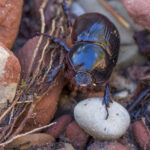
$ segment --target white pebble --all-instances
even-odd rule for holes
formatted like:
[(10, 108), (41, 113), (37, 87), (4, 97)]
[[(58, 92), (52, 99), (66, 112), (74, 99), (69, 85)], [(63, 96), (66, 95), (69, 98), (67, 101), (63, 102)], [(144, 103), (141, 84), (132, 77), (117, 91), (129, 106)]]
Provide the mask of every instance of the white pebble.
[(90, 98), (85, 100), (84, 100), (79, 103), (75, 106), (74, 112), (74, 116), (76, 121), (79, 125), (82, 128), (90, 135), (94, 137), (95, 139), (104, 140), (110, 140), (117, 139), (123, 135), (124, 135), (129, 126), (130, 122), (130, 117), (127, 111), (123, 106), (116, 102), (110, 103), (110, 107), (108, 109), (109, 115), (107, 119), (106, 118), (107, 113), (105, 107), (102, 103), (103, 98)]

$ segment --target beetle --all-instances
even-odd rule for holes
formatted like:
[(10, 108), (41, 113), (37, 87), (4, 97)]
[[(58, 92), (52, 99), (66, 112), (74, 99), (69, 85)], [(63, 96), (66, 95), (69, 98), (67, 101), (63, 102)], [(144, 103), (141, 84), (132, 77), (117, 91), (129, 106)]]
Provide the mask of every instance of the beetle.
[(53, 37), (46, 33), (39, 33), (42, 35), (49, 37), (54, 42), (59, 44), (64, 47), (67, 52), (64, 63), (55, 68), (52, 74), (49, 74), (48, 77), (49, 77), (48, 82), (52, 81), (53, 78), (59, 70), (60, 68), (64, 67), (68, 68), (66, 72), (71, 72), (72, 76), (73, 77), (69, 78), (74, 80), (78, 86), (84, 87), (102, 85), (106, 86), (104, 95), (103, 104), (105, 104), (107, 112), (107, 119), (108, 115), (108, 111), (107, 107), (109, 107), (109, 102), (113, 102), (110, 97), (109, 86), (107, 82), (117, 61), (119, 52), (120, 42), (119, 32), (112, 22), (103, 15), (98, 13), (87, 13), (82, 15), (77, 18), (73, 26), (71, 24), (69, 13), (67, 6), (65, 2), (63, 2), (63, 8), (68, 21), (68, 27), (72, 26), (71, 40), (73, 44), (71, 48), (70, 48), (63, 42), (59, 39)]

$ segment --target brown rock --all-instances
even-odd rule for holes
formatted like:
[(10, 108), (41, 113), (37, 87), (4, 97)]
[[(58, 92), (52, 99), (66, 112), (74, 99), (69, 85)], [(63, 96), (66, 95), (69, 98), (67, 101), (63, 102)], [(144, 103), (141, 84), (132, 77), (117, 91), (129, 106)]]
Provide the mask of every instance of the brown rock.
[(132, 127), (133, 135), (136, 141), (142, 149), (146, 150), (150, 150), (150, 133), (143, 122), (141, 121), (137, 121), (135, 122), (134, 122)]
[(47, 133), (51, 135), (55, 138), (59, 137), (60, 134), (64, 131), (67, 126), (71, 121), (72, 119), (71, 115), (68, 114), (64, 115), (60, 117), (56, 120), (53, 121), (57, 123), (53, 125), (54, 126), (49, 127), (49, 130), (48, 128)]
[(81, 129), (75, 121), (73, 122), (71, 122), (68, 126), (66, 130), (66, 134), (69, 139), (74, 147), (77, 148), (81, 149), (84, 148), (88, 140), (89, 136), (88, 134), (83, 131), (83, 129)]
[(132, 18), (137, 24), (141, 25), (150, 30), (150, 12), (149, 14), (150, 6), (150, 1), (148, 0), (123, 0), (123, 3), (129, 14)]
[(37, 17), (41, 17), (40, 16), (39, 10), (42, 3), (42, 0), (34, 0), (34, 9)]
[(22, 14), (23, 0), (0, 0), (0, 41), (4, 43), (6, 47), (11, 48), (15, 40), (18, 33), (20, 22)]
[(62, 89), (64, 85), (64, 79), (61, 74), (58, 78), (57, 76), (57, 82), (55, 86), (39, 101), (37, 102), (35, 107), (31, 116), (26, 122), (22, 132), (26, 132), (31, 130), (40, 126), (43, 126), (49, 123), (52, 119), (57, 109), (57, 106), (60, 94), (61, 94)]
[[(32, 113), (28, 119), (27, 119), (24, 127), (23, 128), (22, 132), (26, 132), (33, 129), (47, 124), (50, 123), (50, 122), (54, 115), (56, 111), (58, 102), (59, 96), (65, 83), (64, 77), (63, 76), (63, 72), (60, 71), (54, 79), (49, 85), (50, 85), (50, 89), (48, 93), (41, 98), (40, 100), (36, 101), (31, 105), (34, 106), (34, 109)], [(27, 72), (29, 72), (29, 67), (33, 58), (33, 55), (37, 45), (39, 38), (40, 37), (35, 37), (27, 41), (27, 43), (22, 47), (18, 53), (18, 57), (20, 61), (22, 69), (22, 76), (24, 79), (27, 75)], [(45, 45), (47, 40), (44, 39), (41, 44), (37, 51), (37, 55), (35, 57), (31, 71), (33, 74), (41, 57), (41, 55), (43, 48)], [(48, 66), (49, 61), (47, 61), (48, 58), (48, 60), (50, 59), (50, 55), (48, 52), (46, 55), (47, 58), (44, 59), (45, 66)], [(47, 85), (46, 80), (45, 82), (44, 81), (46, 87)], [(52, 83), (53, 81), (53, 85)]]
[(19, 61), (18, 60), (10, 50), (3, 45), (5, 44), (0, 43), (0, 75), (0, 105), (0, 112), (2, 108), (5, 107), (5, 106), (8, 101), (11, 102), (12, 102), (16, 92), (16, 89), (20, 79), (20, 74), (21, 70)]
[(92, 144), (86, 149), (89, 150), (128, 150), (128, 148), (127, 148), (121, 144), (117, 142), (114, 142), (109, 144), (105, 144), (105, 147), (103, 143), (96, 142)]
[[(23, 78), (26, 77), (29, 67), (29, 66), (31, 62), (32, 56), (33, 58), (34, 49), (35, 49), (39, 39), (39, 37), (37, 36), (27, 41), (24, 46), (20, 49), (17, 55), (21, 65), (22, 70), (21, 73)], [(34, 64), (34, 68), (36, 68), (36, 66), (37, 60), (40, 58), (36, 59), (35, 63)], [(32, 67), (32, 72), (34, 72), (34, 70)]]

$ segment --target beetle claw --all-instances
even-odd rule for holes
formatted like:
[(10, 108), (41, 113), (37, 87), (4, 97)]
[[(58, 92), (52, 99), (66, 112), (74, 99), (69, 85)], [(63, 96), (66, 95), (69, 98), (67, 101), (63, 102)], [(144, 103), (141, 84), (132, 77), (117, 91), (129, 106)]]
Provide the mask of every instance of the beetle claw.
[(108, 109), (110, 101), (111, 103), (112, 101), (112, 100), (110, 96), (109, 85), (107, 83), (105, 90), (104, 98), (102, 103), (105, 105), (107, 114), (106, 117), (106, 121), (109, 115)]

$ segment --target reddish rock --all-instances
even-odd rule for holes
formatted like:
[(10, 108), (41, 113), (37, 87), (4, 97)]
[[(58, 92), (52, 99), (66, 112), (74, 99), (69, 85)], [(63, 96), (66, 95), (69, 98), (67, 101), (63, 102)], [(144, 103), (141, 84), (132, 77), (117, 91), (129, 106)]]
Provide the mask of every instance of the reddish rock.
[[(43, 87), (45, 86), (49, 86), (49, 92), (45, 95), (39, 100), (35, 100), (32, 106), (34, 106), (34, 109), (32, 113), (26, 121), (25, 125), (22, 131), (22, 132), (26, 132), (35, 128), (48, 124), (52, 119), (57, 109), (58, 100), (65, 82), (63, 75), (63, 71), (60, 71), (50, 84), (48, 85), (45, 80)], [(41, 57), (41, 53), (43, 52), (43, 48), (45, 45), (47, 40), (46, 39), (48, 38), (43, 39), (39, 48), (37, 49), (36, 48), (39, 38), (40, 37), (35, 37), (27, 41), (27, 43), (22, 47), (18, 53), (18, 57), (20, 61), (22, 70), (22, 77), (25, 78), (30, 70), (29, 69), (29, 65), (30, 67), (33, 57), (34, 51), (37, 50), (37, 54), (35, 57), (31, 70), (31, 73), (34, 73), (35, 69), (37, 69), (37, 66), (39, 61)], [(44, 60), (44, 65), (47, 66), (49, 65), (50, 57), (50, 53), (46, 53), (46, 56)], [(59, 57), (63, 58), (63, 54)], [(58, 52), (58, 50), (56, 53), (56, 57)], [(59, 62), (59, 58), (58, 56), (58, 60)]]
[(150, 131), (149, 133), (148, 128), (146, 128), (145, 124), (141, 121), (138, 121), (134, 122), (132, 127), (133, 135), (136, 141), (142, 149), (146, 150), (150, 150)]
[(84, 148), (88, 140), (89, 136), (88, 134), (83, 131), (83, 129), (81, 129), (75, 121), (73, 122), (71, 122), (68, 126), (66, 130), (66, 134), (69, 139), (74, 147), (77, 148), (81, 149)]
[(100, 144), (99, 142), (96, 142), (92, 144), (86, 149), (89, 150), (130, 150), (128, 148), (117, 142), (112, 143), (108, 144), (105, 145), (105, 147), (103, 143)]
[(40, 16), (39, 10), (43, 0), (34, 0), (34, 9), (37, 16), (37, 17), (41, 17)]
[(64, 85), (63, 80), (64, 80), (61, 75), (58, 78), (56, 85), (43, 97), (40, 101), (36, 102), (36, 105), (33, 111), (33, 112), (29, 118), (26, 122), (24, 127), (22, 131), (22, 132), (26, 132), (38, 127), (43, 126), (49, 123), (52, 119), (57, 109), (57, 106), (60, 94), (61, 94), (62, 89)]
[(4, 43), (6, 47), (11, 48), (15, 40), (18, 33), (20, 22), (22, 14), (23, 0), (0, 0), (0, 41)]
[(136, 23), (143, 26), (148, 29), (150, 30), (150, 12), (149, 14), (150, 6), (150, 1), (148, 0), (123, 0), (123, 3), (129, 14), (135, 22)]
[(20, 64), (17, 58), (16, 57), (9, 49), (4, 46), (4, 44), (0, 43), (0, 110), (5, 107), (5, 105), (9, 102), (7, 101), (11, 102), (13, 101), (16, 91), (16, 89), (20, 79), (20, 75), (21, 69)]
[(53, 125), (54, 126), (49, 127), (49, 130), (48, 128), (47, 133), (51, 135), (55, 138), (59, 137), (60, 134), (64, 131), (67, 126), (71, 121), (72, 119), (71, 115), (68, 114), (64, 115), (60, 117), (56, 120), (53, 121), (57, 123)]
[[(31, 60), (33, 56), (34, 51), (38, 42), (39, 38), (38, 36), (35, 37), (27, 41), (24, 45), (19, 51), (17, 55), (21, 65), (22, 70), (21, 73), (23, 78), (26, 77), (29, 67), (29, 66), (31, 62)], [(39, 58), (38, 57), (34, 63), (34, 68), (36, 68), (36, 65)], [(32, 72), (34, 72), (34, 70), (32, 67)]]

